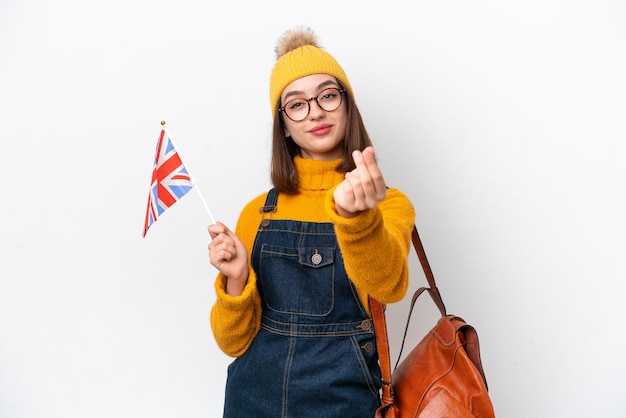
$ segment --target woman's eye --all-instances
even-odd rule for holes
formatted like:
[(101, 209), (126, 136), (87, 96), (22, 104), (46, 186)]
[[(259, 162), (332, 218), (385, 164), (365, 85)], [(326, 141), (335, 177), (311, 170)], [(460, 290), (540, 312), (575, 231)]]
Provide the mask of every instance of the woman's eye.
[(302, 107), (304, 103), (301, 101), (293, 101), (289, 106), (290, 109), (295, 109), (293, 110), (300, 108), (298, 107)]
[(337, 95), (338, 94), (333, 91), (326, 91), (328, 92), (324, 92), (319, 96), (318, 100), (330, 100), (334, 99)]

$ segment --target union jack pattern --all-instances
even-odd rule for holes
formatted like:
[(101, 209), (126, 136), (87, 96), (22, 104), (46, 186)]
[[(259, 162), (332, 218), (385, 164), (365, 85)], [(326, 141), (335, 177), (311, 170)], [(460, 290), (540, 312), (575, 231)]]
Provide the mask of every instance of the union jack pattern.
[(156, 149), (156, 153), (145, 218), (143, 237), (145, 237), (149, 227), (154, 223), (163, 212), (174, 204), (193, 188), (194, 184), (170, 138), (165, 129), (162, 129), (159, 138)]

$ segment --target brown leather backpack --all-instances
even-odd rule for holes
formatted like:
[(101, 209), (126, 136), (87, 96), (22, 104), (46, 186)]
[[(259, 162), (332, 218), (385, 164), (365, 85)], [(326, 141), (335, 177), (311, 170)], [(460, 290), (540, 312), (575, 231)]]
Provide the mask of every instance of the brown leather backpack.
[(370, 299), (382, 375), (382, 405), (376, 413), (375, 418), (495, 418), (493, 406), (489, 396), (487, 384), (481, 361), (477, 332), (461, 318), (447, 313), (428, 262), (416, 228), (414, 227), (412, 237), (413, 245), (418, 255), (430, 287), (422, 287), (415, 292), (411, 303), (399, 356), (399, 361), (403, 349), (413, 308), (418, 297), (426, 290), (439, 309), (442, 316), (435, 326), (391, 373), (388, 338), (383, 305), (374, 299)]

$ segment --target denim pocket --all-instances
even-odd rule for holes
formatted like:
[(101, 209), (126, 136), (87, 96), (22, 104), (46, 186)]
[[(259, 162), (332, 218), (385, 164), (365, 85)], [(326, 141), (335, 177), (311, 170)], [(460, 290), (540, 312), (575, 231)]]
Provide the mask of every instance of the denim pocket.
[(329, 314), (332, 310), (334, 305), (335, 249), (331, 247), (305, 247), (295, 248), (267, 245), (261, 247), (258, 277), (260, 288), (268, 308), (277, 312), (315, 316), (323, 316)]

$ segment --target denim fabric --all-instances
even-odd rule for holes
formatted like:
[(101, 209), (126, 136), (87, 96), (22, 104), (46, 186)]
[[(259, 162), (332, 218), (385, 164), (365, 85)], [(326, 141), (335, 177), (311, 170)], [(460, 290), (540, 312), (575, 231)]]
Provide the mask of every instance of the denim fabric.
[[(332, 224), (279, 220), (271, 220), (268, 225), (262, 224), (257, 235), (252, 253), (252, 263), (256, 273), (262, 308), (261, 328), (250, 348), (229, 366), (224, 411), (224, 418), (284, 418), (315, 417), (372, 418), (379, 404), (380, 372), (372, 322), (362, 305), (354, 288), (345, 271)], [(268, 196), (266, 207), (274, 206), (277, 195), (273, 190)]]

